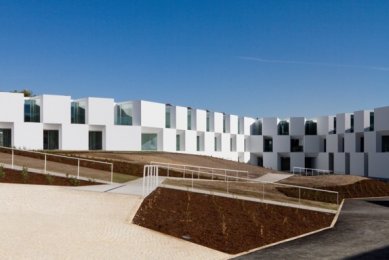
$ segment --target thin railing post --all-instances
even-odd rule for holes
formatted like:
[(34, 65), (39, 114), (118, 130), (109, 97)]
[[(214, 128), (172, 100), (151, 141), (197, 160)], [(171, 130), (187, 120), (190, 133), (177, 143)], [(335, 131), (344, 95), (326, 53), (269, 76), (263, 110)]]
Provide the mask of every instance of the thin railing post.
[(80, 159), (78, 159), (77, 173), (77, 179), (79, 179), (80, 173)]
[(112, 185), (113, 182), (113, 162), (111, 165), (111, 176), (110, 181)]
[(46, 174), (47, 168), (47, 156), (45, 153), (44, 158), (44, 174)]
[(225, 168), (225, 181), (227, 177), (227, 170)]
[(301, 204), (301, 188), (299, 186), (299, 204)]
[(264, 201), (265, 195), (265, 183), (262, 183), (262, 201)]
[(194, 184), (193, 171), (192, 172), (192, 189), (193, 191)]
[(186, 171), (186, 166), (184, 166), (184, 171), (183, 176), (184, 174), (183, 178), (185, 179)]
[(227, 185), (227, 194), (229, 194), (229, 185), (228, 178), (226, 179)]
[(143, 171), (142, 187), (142, 196), (145, 197), (145, 183), (146, 185), (145, 180), (146, 167), (147, 167), (145, 164)]
[(14, 169), (14, 149), (12, 149), (12, 156), (11, 161), (12, 165), (12, 169)]

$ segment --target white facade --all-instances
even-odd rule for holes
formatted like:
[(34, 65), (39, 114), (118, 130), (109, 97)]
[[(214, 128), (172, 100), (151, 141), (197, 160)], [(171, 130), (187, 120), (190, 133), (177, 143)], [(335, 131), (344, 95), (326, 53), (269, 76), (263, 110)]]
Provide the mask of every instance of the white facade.
[(117, 103), (111, 98), (89, 98), (73, 100), (68, 96), (44, 95), (25, 99), (22, 94), (0, 92), (0, 146), (10, 146), (19, 148), (39, 150), (44, 149), (132, 151), (161, 151), (207, 155), (254, 164), (277, 170), (290, 170), (294, 167), (304, 167), (331, 170), (337, 173), (382, 178), (389, 178), (389, 107), (377, 108), (373, 110), (363, 110), (352, 113), (341, 113), (334, 116), (323, 116), (312, 119), (297, 117), (282, 119), (274, 117), (257, 119), (192, 108), (146, 101), (132, 101)]

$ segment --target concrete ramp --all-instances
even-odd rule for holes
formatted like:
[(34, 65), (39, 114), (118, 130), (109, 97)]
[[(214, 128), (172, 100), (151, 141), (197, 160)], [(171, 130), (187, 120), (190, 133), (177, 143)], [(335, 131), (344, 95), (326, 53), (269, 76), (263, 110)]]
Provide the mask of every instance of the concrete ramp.
[[(72, 189), (81, 190), (100, 192), (105, 192), (122, 194), (133, 195), (142, 196), (143, 189), (142, 184), (142, 178), (138, 178), (138, 179), (124, 183), (120, 184), (114, 183), (116, 184), (100, 185), (84, 186), (76, 187), (72, 187)], [(160, 176), (159, 179), (159, 183), (163, 182), (165, 178)]]
[(269, 182), (274, 183), (279, 181), (290, 177), (294, 175), (293, 174), (281, 173), (268, 173), (260, 177), (255, 179), (255, 180), (263, 182)]

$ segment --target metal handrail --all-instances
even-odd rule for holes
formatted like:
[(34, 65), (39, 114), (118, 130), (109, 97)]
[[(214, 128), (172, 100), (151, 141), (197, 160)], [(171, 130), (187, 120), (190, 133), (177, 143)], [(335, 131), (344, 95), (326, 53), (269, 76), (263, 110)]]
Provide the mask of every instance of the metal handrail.
[(296, 172), (299, 173), (303, 173), (301, 172), (306, 173), (311, 172), (311, 173), (315, 172), (320, 173), (328, 173), (328, 174), (332, 173), (332, 171), (323, 169), (312, 168), (298, 167), (293, 167), (292, 173), (295, 174)]
[(176, 164), (172, 163), (168, 163), (152, 161), (151, 160), (150, 164), (167, 165), (179, 166), (183, 167), (198, 168), (213, 170), (223, 171), (232, 172), (237, 172), (248, 173), (248, 171), (246, 170), (236, 170), (224, 168), (217, 168), (201, 166), (192, 165)]
[[(107, 162), (81, 158), (77, 157), (72, 157), (70, 156), (47, 153), (36, 151), (26, 150), (20, 149), (1, 146), (0, 145), (0, 149), (11, 150), (12, 162), (11, 164), (13, 169), (14, 165), (14, 151), (18, 151), (22, 152), (35, 154), (39, 154), (44, 156), (44, 159), (34, 158), (32, 159), (43, 160), (44, 160), (44, 172), (46, 172), (47, 156), (50, 156), (64, 158), (68, 159), (77, 160), (78, 163), (77, 168), (77, 178), (79, 178), (80, 166), (80, 161), (85, 161), (103, 164), (110, 165), (111, 176), (110, 177), (110, 182), (113, 183), (113, 165), (115, 164)], [(18, 156), (23, 156), (28, 157), (28, 155), (20, 155)]]

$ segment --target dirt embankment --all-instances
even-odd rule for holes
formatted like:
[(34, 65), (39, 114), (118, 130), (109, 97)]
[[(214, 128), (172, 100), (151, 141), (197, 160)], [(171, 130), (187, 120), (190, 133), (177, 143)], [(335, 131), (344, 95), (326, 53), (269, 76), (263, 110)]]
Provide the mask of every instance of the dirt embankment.
[(202, 245), (208, 247), (231, 254), (235, 254), (306, 233), (329, 226), (334, 216), (333, 214), (312, 211), (234, 199), (163, 188), (158, 188), (144, 200), (133, 220), (135, 224)]
[[(316, 188), (334, 191), (339, 192), (339, 203), (342, 199), (353, 198), (378, 197), (389, 196), (389, 184), (381, 181), (368, 179), (364, 178), (364, 179), (345, 185), (341, 185), (325, 184), (314, 186)], [(335, 202), (333, 196), (328, 196), (324, 193), (308, 190), (301, 190), (301, 198), (304, 199), (318, 201), (331, 202), (331, 203)], [(295, 188), (284, 188), (278, 187), (277, 189), (281, 192), (288, 196), (297, 198), (299, 195), (299, 191)]]
[[(94, 151), (88, 152), (79, 152), (75, 151), (67, 152), (61, 151), (60, 154), (66, 154), (70, 156), (82, 157), (86, 158), (102, 160), (114, 163), (114, 172), (125, 173), (131, 172), (132, 175), (139, 176), (143, 175), (143, 165), (147, 164), (153, 161), (158, 162), (177, 164), (198, 166), (236, 170), (248, 171), (251, 177), (259, 177), (264, 174), (270, 172), (277, 172), (272, 170), (240, 162), (232, 161), (209, 156), (198, 155), (177, 153), (161, 152), (98, 152)], [(161, 175), (165, 175), (166, 171), (163, 168)], [(177, 177), (181, 177), (182, 173), (177, 173)], [(175, 173), (170, 170), (170, 175)]]
[(22, 174), (22, 171), (13, 170), (9, 169), (3, 169), (3, 173), (0, 176), (0, 183), (6, 183), (29, 184), (47, 185), (66, 186), (80, 186), (93, 185), (102, 184), (92, 181), (78, 180), (74, 178), (70, 178), (61, 177), (50, 175), (39, 174), (30, 172)]

